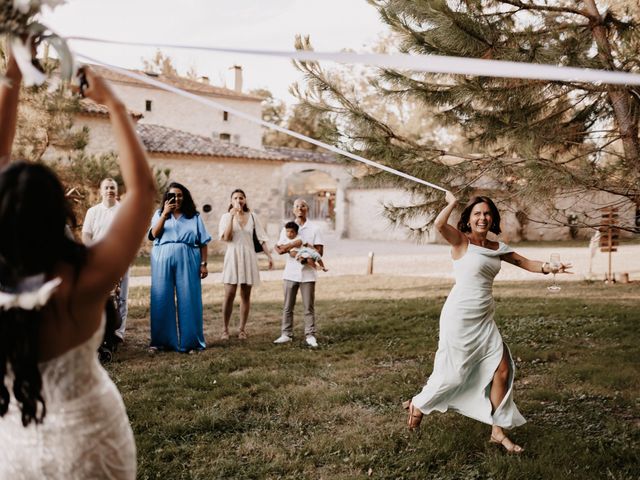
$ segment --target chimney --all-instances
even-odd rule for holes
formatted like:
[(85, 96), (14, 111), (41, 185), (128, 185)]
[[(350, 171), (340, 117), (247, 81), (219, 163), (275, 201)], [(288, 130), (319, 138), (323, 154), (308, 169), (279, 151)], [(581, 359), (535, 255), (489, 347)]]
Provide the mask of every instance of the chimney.
[(200, 81), (201, 83), (209, 85), (210, 84), (210, 80), (208, 76), (200, 76)]
[(242, 66), (240, 65), (234, 65), (233, 67), (235, 76), (234, 79), (234, 90), (238, 93), (242, 93), (243, 81)]

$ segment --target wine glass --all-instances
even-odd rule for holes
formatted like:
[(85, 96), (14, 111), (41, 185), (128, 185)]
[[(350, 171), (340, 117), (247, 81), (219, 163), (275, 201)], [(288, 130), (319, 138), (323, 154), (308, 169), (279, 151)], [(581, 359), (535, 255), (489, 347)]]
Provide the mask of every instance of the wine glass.
[(560, 259), (560, 255), (557, 253), (552, 253), (550, 256), (549, 266), (550, 264), (550, 270), (553, 275), (553, 284), (547, 287), (549, 291), (554, 292), (561, 290), (561, 287), (557, 284), (556, 277), (556, 273), (558, 273), (562, 265)]

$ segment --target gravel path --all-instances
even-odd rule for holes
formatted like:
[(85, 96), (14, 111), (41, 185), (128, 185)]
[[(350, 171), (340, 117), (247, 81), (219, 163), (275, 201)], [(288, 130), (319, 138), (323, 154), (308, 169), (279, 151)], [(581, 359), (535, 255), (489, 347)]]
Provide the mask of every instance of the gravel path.
[[(421, 245), (405, 242), (392, 242), (345, 240), (327, 236), (326, 240), (324, 260), (329, 272), (318, 272), (322, 276), (330, 276), (367, 274), (368, 252), (374, 252), (374, 273), (392, 276), (416, 276), (440, 278), (452, 278), (452, 265), (448, 246), (431, 244)], [(562, 260), (573, 263), (575, 275), (558, 275), (558, 281), (577, 281), (589, 278), (603, 280), (608, 268), (608, 255), (598, 252), (593, 259), (592, 274), (589, 274), (589, 250), (585, 247), (527, 247), (517, 248), (518, 253), (528, 258), (539, 260), (548, 260), (550, 253), (559, 253)], [(640, 245), (627, 245), (620, 247), (613, 255), (612, 264), (614, 273), (628, 272), (631, 280), (640, 280)], [(498, 281), (513, 280), (542, 280), (542, 275), (533, 274), (503, 262), (501, 271), (497, 278)], [(282, 279), (282, 270), (261, 271), (262, 281), (273, 281)], [(131, 286), (150, 285), (150, 277), (146, 276), (131, 277)], [(221, 273), (212, 273), (204, 280), (204, 284), (220, 283)]]

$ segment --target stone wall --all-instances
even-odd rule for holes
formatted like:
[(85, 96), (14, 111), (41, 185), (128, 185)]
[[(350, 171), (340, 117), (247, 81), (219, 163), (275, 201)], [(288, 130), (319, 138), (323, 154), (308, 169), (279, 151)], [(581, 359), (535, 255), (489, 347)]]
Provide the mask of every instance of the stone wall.
[[(223, 112), (215, 110), (198, 102), (184, 98), (173, 93), (156, 89), (117, 83), (112, 83), (115, 91), (129, 109), (143, 114), (142, 123), (161, 125), (208, 137), (215, 133), (217, 138), (221, 132), (231, 134), (231, 141), (240, 145), (258, 149), (262, 149), (262, 131), (259, 125), (229, 113), (227, 122), (223, 120)], [(201, 95), (221, 104), (236, 109), (260, 119), (262, 109), (260, 101), (249, 99), (245, 100)], [(146, 100), (151, 100), (151, 111), (146, 111)]]
[[(336, 194), (335, 217), (335, 231), (338, 236), (354, 239), (401, 241), (409, 239), (409, 231), (403, 227), (394, 227), (383, 215), (383, 204), (411, 205), (408, 193), (398, 189), (372, 189), (350, 188), (354, 165), (338, 163), (333, 164), (293, 161), (254, 160), (243, 158), (223, 158), (154, 154), (150, 154), (150, 162), (161, 169), (169, 168), (171, 172), (170, 178), (186, 185), (192, 191), (199, 211), (207, 203), (213, 208), (210, 213), (202, 213), (212, 236), (217, 237), (217, 227), (220, 216), (227, 210), (230, 193), (237, 187), (246, 191), (249, 206), (256, 212), (274, 243), (284, 220), (284, 206), (288, 182), (297, 174), (314, 170), (326, 173), (335, 181)], [(515, 206), (501, 207), (503, 233), (500, 238), (506, 242), (518, 242), (524, 240), (563, 240), (572, 238), (570, 227), (561, 227), (521, 221), (516, 214), (519, 208)], [(90, 129), (90, 140), (87, 153), (100, 153), (116, 150), (110, 125), (106, 117), (80, 115), (75, 123), (79, 127), (86, 124)], [(580, 220), (584, 219), (583, 212), (595, 210), (612, 199), (609, 194), (595, 194), (582, 198), (571, 197), (557, 201), (558, 209), (577, 213)], [(630, 223), (635, 213), (635, 207), (628, 201), (621, 205), (620, 216)], [(577, 238), (589, 238), (593, 233), (593, 229), (583, 228), (577, 230)], [(435, 233), (430, 231), (423, 240), (431, 243), (444, 241)], [(538, 212), (535, 216), (542, 219), (546, 218), (544, 213)], [(211, 246), (216, 250), (220, 250), (220, 242)], [(421, 226), (418, 219), (414, 227)], [(622, 232), (623, 237), (632, 235)], [(452, 222), (457, 218), (453, 214)]]
[[(272, 246), (276, 240), (282, 225), (282, 212), (284, 207), (283, 190), (280, 188), (283, 162), (245, 159), (177, 156), (149, 154), (150, 164), (162, 169), (171, 169), (170, 180), (181, 183), (189, 189), (200, 212), (207, 228), (214, 239), (218, 239), (218, 226), (221, 216), (228, 211), (231, 192), (237, 188), (243, 189), (247, 196), (247, 204), (257, 216), (267, 231)], [(213, 251), (220, 251), (224, 248), (221, 242), (216, 241), (210, 245)], [(211, 205), (211, 211), (206, 213), (202, 210), (205, 205)]]
[(75, 124), (76, 128), (81, 128), (85, 126), (89, 128), (89, 141), (85, 150), (87, 154), (101, 154), (116, 150), (116, 146), (112, 127), (106, 116), (100, 116), (82, 115), (76, 118)]
[[(407, 206), (411, 204), (410, 195), (406, 192), (398, 189), (388, 188), (375, 188), (371, 189), (351, 188), (347, 190), (347, 208), (348, 212), (346, 230), (348, 238), (397, 241), (407, 241), (410, 237), (410, 231), (406, 227), (393, 225), (384, 215), (384, 204), (390, 204)], [(430, 231), (424, 240), (430, 243), (434, 241), (433, 235)], [(420, 222), (416, 221), (413, 227), (421, 227)]]

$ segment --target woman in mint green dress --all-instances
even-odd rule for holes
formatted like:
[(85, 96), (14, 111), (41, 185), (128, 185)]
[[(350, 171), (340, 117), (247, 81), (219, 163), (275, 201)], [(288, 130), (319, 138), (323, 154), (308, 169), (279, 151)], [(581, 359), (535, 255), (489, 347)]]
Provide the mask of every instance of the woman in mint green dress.
[[(525, 259), (504, 243), (487, 239), (488, 233), (500, 234), (500, 215), (494, 203), (487, 197), (475, 197), (463, 211), (457, 228), (448, 224), (449, 217), (458, 201), (450, 191), (445, 195), (448, 204), (435, 220), (435, 226), (452, 247), (453, 269), (456, 282), (443, 307), (440, 318), (440, 333), (433, 371), (421, 392), (406, 403), (409, 413), (408, 425), (410, 429), (418, 428), (424, 414), (452, 410), (492, 426), (490, 441), (503, 446), (510, 453), (520, 453), (524, 450), (508, 438), (503, 431), (526, 423), (513, 401), (513, 386), (515, 367), (510, 351), (501, 336), (494, 319), (495, 305), (492, 294), (493, 281), (504, 261), (529, 271), (546, 274), (550, 272), (549, 263)], [(560, 264), (559, 273), (569, 273), (570, 264)]]

